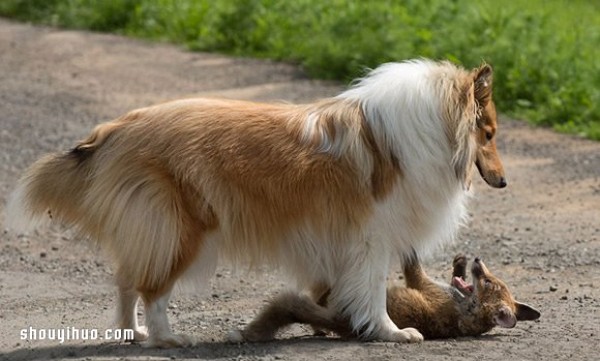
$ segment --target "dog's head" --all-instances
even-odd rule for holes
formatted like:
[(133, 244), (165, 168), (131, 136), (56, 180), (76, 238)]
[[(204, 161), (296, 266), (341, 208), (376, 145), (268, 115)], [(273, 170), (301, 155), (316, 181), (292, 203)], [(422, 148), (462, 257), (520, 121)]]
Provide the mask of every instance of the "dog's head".
[(504, 188), (507, 184), (504, 172), (503, 166), (496, 148), (497, 117), (495, 105), (492, 99), (492, 83), (493, 73), (492, 69), (489, 65), (485, 64), (472, 72), (474, 87), (474, 96), (477, 108), (476, 129), (475, 128), (476, 147), (475, 164), (481, 176), (485, 181), (489, 185), (496, 188)]
[(492, 187), (502, 188), (507, 185), (502, 164), (499, 157), (496, 146), (497, 118), (496, 110), (492, 97), (492, 84), (493, 72), (491, 66), (485, 64), (467, 73), (461, 79), (461, 84), (459, 88), (454, 88), (458, 101), (453, 105), (449, 105), (453, 108), (451, 118), (459, 121), (450, 131), (450, 136), (454, 138), (455, 145), (453, 163), (457, 177), (464, 183), (467, 189), (470, 185), (473, 166), (477, 167), (483, 179)]

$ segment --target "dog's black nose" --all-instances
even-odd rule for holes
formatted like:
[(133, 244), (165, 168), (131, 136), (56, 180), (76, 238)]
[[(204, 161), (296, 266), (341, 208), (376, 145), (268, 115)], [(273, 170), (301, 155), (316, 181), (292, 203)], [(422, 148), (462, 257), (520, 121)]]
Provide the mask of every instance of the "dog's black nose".
[(475, 263), (479, 264), (481, 261), (482, 260), (478, 257), (477, 256), (474, 260)]

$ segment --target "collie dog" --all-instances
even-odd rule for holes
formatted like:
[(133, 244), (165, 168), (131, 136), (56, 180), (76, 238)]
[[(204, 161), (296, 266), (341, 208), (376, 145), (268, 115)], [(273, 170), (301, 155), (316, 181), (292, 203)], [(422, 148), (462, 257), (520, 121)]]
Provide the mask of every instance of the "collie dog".
[[(393, 322), (400, 328), (416, 328), (427, 339), (453, 338), (468, 336), (478, 336), (491, 330), (497, 326), (507, 328), (515, 327), (518, 321), (538, 320), (540, 312), (527, 304), (516, 301), (509, 289), (503, 281), (492, 274), (478, 257), (472, 262), (471, 273), (473, 280), (472, 286), (466, 283), (467, 258), (463, 255), (455, 256), (453, 263), (453, 273), (450, 284), (437, 282), (427, 277), (416, 256), (405, 260), (403, 271), (406, 287), (395, 285), (387, 289), (387, 310)], [(279, 330), (293, 323), (310, 324), (320, 335), (326, 331), (332, 331), (343, 337), (353, 337), (355, 334), (346, 319), (326, 308), (327, 299), (326, 294), (321, 306), (308, 296), (292, 292), (286, 292), (273, 299), (243, 331), (235, 331), (229, 334), (230, 341), (238, 342), (245, 341), (268, 341), (274, 338)]]
[[(136, 339), (157, 347), (189, 346), (191, 338), (171, 333), (166, 311), (172, 288), (180, 277), (192, 274), (204, 282), (214, 273), (218, 257), (253, 267), (267, 264), (285, 269), (301, 289), (322, 285), (330, 289), (329, 307), (347, 316), (360, 338), (402, 342), (419, 341), (423, 338), (416, 330), (399, 330), (386, 313), (386, 277), (391, 260), (398, 255), (402, 259), (413, 248), (421, 252), (453, 236), (465, 217), (472, 170), (476, 166), (487, 183), (497, 188), (507, 185), (495, 144), (496, 114), (492, 96), (492, 68), (486, 64), (469, 72), (447, 62), (417, 60), (381, 65), (338, 96), (309, 104), (268, 104), (222, 99), (182, 99), (132, 111), (115, 120), (97, 126), (88, 137), (68, 151), (48, 155), (34, 163), (24, 174), (7, 207), (9, 222), (14, 228), (53, 218), (71, 227), (103, 249), (114, 262), (119, 295), (118, 306), (120, 328), (136, 329)], [(136, 307), (139, 297), (144, 301), (146, 330), (137, 324)]]

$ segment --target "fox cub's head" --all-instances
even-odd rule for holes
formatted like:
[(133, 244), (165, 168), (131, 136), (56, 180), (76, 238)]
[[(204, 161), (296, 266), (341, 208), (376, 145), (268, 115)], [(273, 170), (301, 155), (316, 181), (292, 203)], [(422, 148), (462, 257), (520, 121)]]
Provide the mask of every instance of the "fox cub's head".
[(466, 276), (467, 259), (463, 254), (455, 257), (453, 264), (454, 270), (452, 281), (452, 285), (458, 289), (465, 297), (472, 312), (475, 313), (476, 318), (492, 327), (497, 326), (508, 328), (514, 327), (518, 321), (535, 320), (540, 317), (540, 312), (528, 305), (516, 301), (504, 282), (492, 274), (478, 257), (472, 262), (471, 271), (474, 284), (470, 285), (465, 282)]

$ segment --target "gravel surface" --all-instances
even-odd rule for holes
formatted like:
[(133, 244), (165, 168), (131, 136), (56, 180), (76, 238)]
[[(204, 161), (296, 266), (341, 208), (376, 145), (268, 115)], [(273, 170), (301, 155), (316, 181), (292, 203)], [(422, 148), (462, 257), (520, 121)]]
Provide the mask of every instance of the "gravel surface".
[(114, 327), (115, 295), (110, 264), (101, 254), (57, 227), (28, 234), (12, 234), (4, 226), (4, 202), (24, 168), (44, 153), (68, 148), (99, 122), (109, 120), (131, 109), (174, 98), (198, 95), (213, 95), (260, 100), (308, 101), (340, 92), (341, 85), (310, 80), (295, 66), (274, 62), (186, 52), (172, 46), (133, 40), (116, 36), (36, 27), (0, 20), (0, 359), (28, 360), (65, 359), (77, 360), (164, 359), (286, 360), (408, 359), (419, 360), (593, 360), (600, 350), (600, 143), (530, 127), (522, 122), (500, 119), (499, 148), (504, 160), (509, 186), (503, 190), (490, 189), (478, 178), (475, 183), (476, 192), (470, 207), (473, 219), (456, 240), (426, 261), (426, 269), (435, 278), (448, 279), (454, 253), (462, 252), (483, 257), (491, 270), (503, 278), (511, 287), (516, 297), (543, 312), (540, 321), (519, 323), (515, 329), (497, 329), (482, 337), (428, 342), (416, 346), (377, 342), (367, 343), (310, 337), (308, 329), (296, 326), (281, 335), (281, 339), (270, 343), (233, 345), (224, 342), (227, 331), (245, 325), (269, 297), (286, 287), (284, 280), (271, 270), (252, 275), (222, 266), (207, 288), (185, 287), (173, 297), (168, 313), (174, 330), (196, 336), (200, 344), (190, 349), (158, 350), (106, 341), (59, 341), (20, 340), (20, 330), (29, 328), (94, 328), (102, 331)]

